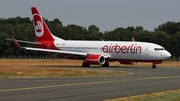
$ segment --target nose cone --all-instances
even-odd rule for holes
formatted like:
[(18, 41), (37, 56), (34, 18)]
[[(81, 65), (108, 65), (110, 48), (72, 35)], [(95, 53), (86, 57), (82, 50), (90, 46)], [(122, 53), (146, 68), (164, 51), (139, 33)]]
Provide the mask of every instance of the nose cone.
[(171, 56), (171, 54), (167, 51), (165, 51), (164, 54), (163, 58), (164, 57), (166, 59), (170, 58)]

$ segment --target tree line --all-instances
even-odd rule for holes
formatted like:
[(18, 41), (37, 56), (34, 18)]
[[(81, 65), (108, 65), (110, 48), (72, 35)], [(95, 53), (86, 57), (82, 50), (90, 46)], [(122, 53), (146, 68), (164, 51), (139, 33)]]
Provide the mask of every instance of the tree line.
[[(131, 37), (134, 36), (135, 40), (138, 41), (149, 42), (156, 43), (162, 46), (172, 54), (172, 58), (179, 58), (180, 56), (180, 22), (177, 22), (169, 21), (160, 25), (152, 31), (144, 30), (142, 26), (135, 26), (137, 27), (130, 26), (126, 28), (120, 27), (118, 27), (111, 31), (107, 31), (101, 32), (99, 28), (95, 25), (90, 25), (88, 28), (73, 24), (65, 26), (64, 27), (62, 23), (59, 19), (55, 18), (54, 20), (50, 21), (48, 19), (44, 19), (52, 33), (56, 36), (60, 37), (67, 40), (94, 40), (115, 41), (131, 41)], [(6, 40), (4, 39), (6, 38), (10, 38), (10, 34), (14, 35), (16, 39), (23, 40), (33, 41), (35, 40), (35, 36), (34, 31), (33, 22), (29, 17), (23, 18), (19, 17), (15, 17), (15, 18), (0, 19), (0, 58), (4, 58), (2, 57), (7, 56), (33, 57), (46, 56), (41, 52), (33, 51), (29, 51), (22, 49), (17, 49), (15, 48), (13, 43)], [(26, 45), (28, 44), (21, 44), (23, 47), (23, 45), (28, 46)], [(30, 46), (34, 47), (31, 45), (27, 45)]]

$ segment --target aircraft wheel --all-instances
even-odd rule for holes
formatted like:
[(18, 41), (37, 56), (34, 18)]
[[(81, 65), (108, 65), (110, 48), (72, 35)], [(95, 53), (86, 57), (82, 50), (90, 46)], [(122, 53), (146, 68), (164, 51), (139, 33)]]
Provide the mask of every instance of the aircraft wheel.
[(109, 63), (107, 61), (101, 66), (104, 67), (109, 67)]
[(154, 64), (153, 63), (152, 68), (156, 68), (156, 64)]
[(91, 65), (86, 63), (87, 62), (83, 62), (82, 65), (82, 67), (89, 67)]

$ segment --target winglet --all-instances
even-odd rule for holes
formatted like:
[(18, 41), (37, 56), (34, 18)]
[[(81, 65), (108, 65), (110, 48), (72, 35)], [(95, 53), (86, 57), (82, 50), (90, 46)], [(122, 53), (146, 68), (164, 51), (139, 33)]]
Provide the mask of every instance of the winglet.
[(12, 34), (10, 35), (12, 40), (17, 48), (22, 48), (17, 41)]
[(131, 38), (133, 42), (135, 41), (134, 37), (132, 36)]

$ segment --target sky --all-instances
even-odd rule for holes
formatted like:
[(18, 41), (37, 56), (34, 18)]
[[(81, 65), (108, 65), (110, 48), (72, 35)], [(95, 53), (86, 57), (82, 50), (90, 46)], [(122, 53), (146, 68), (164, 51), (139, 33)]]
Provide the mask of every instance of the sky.
[(66, 26), (70, 24), (73, 24), (88, 28), (91, 25), (95, 25), (99, 28), (101, 32), (107, 31), (111, 31), (119, 27), (123, 27), (126, 28), (129, 26), (137, 27), (135, 26), (141, 26), (146, 30), (152, 31), (160, 25), (169, 21), (179, 22), (180, 20), (180, 0), (1, 0), (0, 3), (0, 18), (10, 18), (19, 16), (22, 17), (30, 17), (31, 20), (32, 18), (31, 9), (29, 9), (33, 6), (36, 6), (40, 12), (41, 16), (49, 20), (53, 20), (56, 18), (60, 19), (60, 20), (64, 26)]

